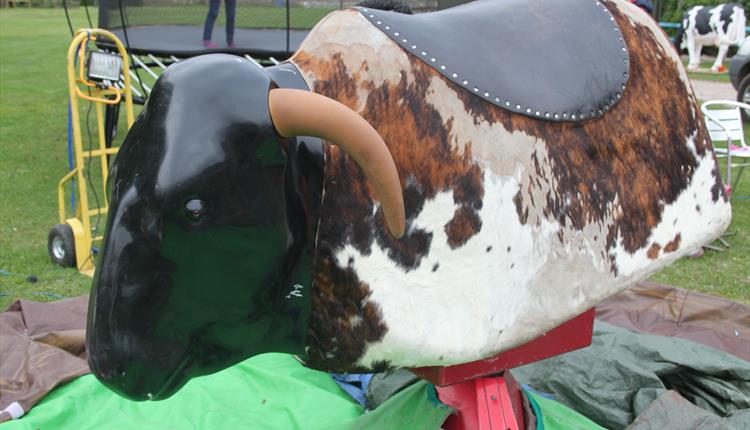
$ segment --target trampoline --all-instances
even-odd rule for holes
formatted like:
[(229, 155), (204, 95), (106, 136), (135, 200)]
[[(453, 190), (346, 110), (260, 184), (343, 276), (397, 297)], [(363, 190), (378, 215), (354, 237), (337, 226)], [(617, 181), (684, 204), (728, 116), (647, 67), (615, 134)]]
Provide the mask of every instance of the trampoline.
[[(242, 55), (249, 55), (257, 59), (275, 58), (281, 60), (288, 58), (300, 45), (310, 30), (302, 29), (254, 29), (236, 28), (234, 38), (236, 48), (226, 47), (224, 43), (219, 43), (219, 47), (211, 49), (205, 48), (202, 44), (202, 27), (198, 26), (172, 25), (160, 25), (158, 26), (140, 26), (127, 28), (129, 51), (134, 54), (143, 55), (151, 54), (164, 57), (173, 56), (184, 58), (204, 54), (221, 52)], [(124, 44), (126, 40), (123, 29), (112, 31)], [(215, 35), (223, 35), (225, 31), (224, 27), (216, 26), (213, 31)]]
[[(315, 24), (331, 12), (358, 4), (361, 0), (236, 0), (234, 46), (229, 47), (225, 41), (226, 15), (226, 0), (221, 0), (220, 9), (213, 27), (212, 40), (218, 46), (208, 49), (203, 43), (203, 30), (209, 8), (209, 0), (99, 0), (98, 27), (112, 32), (123, 42), (131, 58), (129, 72), (134, 103), (143, 105), (147, 99), (154, 83), (162, 72), (170, 65), (185, 58), (212, 53), (227, 53), (242, 56), (262, 67), (279, 63), (289, 58), (299, 47)], [(417, 13), (452, 6), (469, 0), (403, 0)], [(106, 107), (105, 126), (107, 146), (111, 145), (117, 129), (119, 104)], [(97, 40), (99, 47), (105, 50), (114, 50), (114, 43), (106, 40)], [(118, 87), (123, 88), (122, 80), (113, 84)]]
[(312, 2), (297, 0), (236, 0), (234, 46), (230, 48), (225, 42), (226, 0), (221, 1), (221, 7), (212, 32), (212, 39), (218, 46), (214, 48), (206, 48), (203, 43), (203, 29), (208, 9), (208, 1), (180, 0), (100, 0), (98, 27), (112, 31), (124, 43), (131, 54), (184, 58), (210, 53), (220, 52), (247, 55), (261, 61), (271, 59), (284, 60), (293, 54), (315, 24), (327, 14), (338, 9), (355, 3), (355, 1), (327, 0)]

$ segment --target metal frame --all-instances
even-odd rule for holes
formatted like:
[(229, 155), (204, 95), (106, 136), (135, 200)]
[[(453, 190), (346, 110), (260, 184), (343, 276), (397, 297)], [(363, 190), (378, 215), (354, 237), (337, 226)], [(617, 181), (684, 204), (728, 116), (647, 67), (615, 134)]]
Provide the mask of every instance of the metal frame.
[(520, 430), (526, 428), (523, 410), (521, 392), (509, 369), (589, 346), (592, 341), (595, 310), (593, 308), (550, 330), (545, 334), (526, 343), (487, 359), (445, 367), (435, 366), (409, 369), (415, 375), (434, 384), (439, 398), (444, 403), (452, 407), (456, 411), (442, 424), (445, 430)]
[[(92, 247), (94, 242), (102, 239), (102, 235), (94, 236), (92, 232), (91, 216), (100, 216), (107, 213), (108, 207), (106, 188), (106, 180), (109, 168), (109, 157), (117, 152), (118, 148), (109, 148), (105, 134), (105, 125), (104, 106), (118, 106), (121, 101), (125, 104), (128, 128), (134, 123), (132, 87), (129, 75), (123, 76), (121, 85), (105, 81), (100, 83), (88, 80), (85, 74), (89, 42), (95, 44), (97, 39), (104, 38), (114, 42), (118, 52), (122, 59), (122, 70), (130, 69), (128, 56), (124, 46), (111, 32), (100, 29), (82, 29), (77, 31), (75, 36), (69, 47), (67, 57), (67, 72), (74, 157), (74, 167), (57, 184), (60, 224), (68, 224), (73, 231), (76, 256), (76, 266), (79, 272), (91, 276), (94, 270), (94, 261)], [(97, 149), (93, 149), (93, 144), (88, 150), (84, 150), (80, 123), (79, 98), (94, 103), (96, 110), (96, 118), (99, 144)], [(89, 191), (85, 169), (86, 165), (85, 160), (98, 157), (102, 175), (103, 207), (92, 207), (89, 203)], [(64, 188), (66, 183), (76, 178), (77, 183), (73, 189), (78, 195), (75, 214), (68, 214), (66, 210)], [(87, 88), (85, 94), (80, 87)]]
[[(747, 155), (738, 155), (737, 152), (732, 150), (732, 141), (739, 140), (742, 148), (748, 148), (744, 138), (742, 124), (742, 115), (739, 109), (746, 109), (750, 112), (750, 105), (748, 104), (731, 100), (712, 100), (704, 102), (701, 106), (701, 111), (708, 120), (707, 124), (712, 141), (723, 139), (725, 135), (727, 142), (727, 147), (725, 151), (723, 148), (713, 148), (718, 157), (727, 157), (726, 176), (726, 190), (728, 194), (736, 187), (743, 172), (745, 167), (750, 166), (750, 163), (732, 164), (732, 155), (744, 158), (750, 157), (750, 149), (746, 149)], [(737, 167), (741, 168), (733, 184), (731, 180), (731, 169)], [(731, 106), (734, 108), (721, 110), (707, 109), (712, 106)], [(737, 129), (730, 129), (726, 122), (734, 122), (740, 127)], [(715, 138), (716, 132), (725, 134)], [(712, 123), (716, 127), (711, 127)]]
[[(163, 72), (169, 66), (183, 60), (173, 55), (166, 57), (161, 57), (153, 54), (139, 55), (130, 53), (130, 56), (133, 60), (129, 67), (128, 74), (130, 80), (129, 89), (134, 94), (133, 102), (140, 105), (144, 104), (151, 92), (151, 87), (140, 78), (139, 70), (142, 70), (154, 79), (158, 79), (159, 73), (152, 68), (157, 67)], [(107, 105), (106, 109), (107, 113), (107, 120), (105, 126), (105, 132), (106, 136), (112, 136), (116, 127), (117, 113), (119, 109), (119, 105)], [(261, 68), (270, 65), (275, 65), (280, 64), (280, 61), (273, 57), (258, 60), (246, 54), (244, 58)], [(124, 81), (124, 76), (120, 75), (120, 80), (113, 85), (122, 90), (125, 86)], [(107, 147), (110, 146), (108, 141)]]
[[(158, 79), (159, 75), (152, 68), (157, 66), (163, 71), (172, 64), (180, 62), (182, 59), (172, 55), (168, 57), (159, 57), (152, 54), (141, 55), (131, 54), (133, 61), (129, 70), (129, 76), (135, 84), (131, 84), (131, 89), (136, 96), (142, 100), (135, 100), (136, 104), (143, 104), (150, 94), (151, 89), (140, 77), (137, 71), (142, 70), (154, 79)], [(270, 57), (267, 59), (258, 60), (246, 54), (242, 56), (260, 68), (264, 67), (263, 62), (272, 65), (276, 65), (280, 63), (276, 58)], [(123, 89), (122, 77), (121, 75), (121, 81), (115, 84)], [(137, 89), (140, 88), (145, 91), (145, 94)]]
[[(120, 40), (111, 32), (101, 29), (80, 29), (69, 46), (67, 67), (72, 135), (73, 164), (71, 170), (58, 182), (59, 223), (68, 225), (73, 231), (77, 270), (92, 277), (94, 270), (94, 259), (92, 246), (103, 237), (92, 230), (92, 217), (105, 215), (108, 211), (106, 180), (109, 170), (109, 158), (118, 152), (118, 147), (112, 147), (112, 140), (118, 117), (120, 105), (125, 104), (128, 130), (134, 122), (133, 103), (144, 104), (153, 88), (138, 75), (141, 70), (155, 80), (169, 65), (182, 61), (175, 56), (161, 57), (151, 54), (141, 55), (129, 54)], [(118, 53), (122, 58), (122, 68), (119, 81), (115, 82), (106, 81), (96, 82), (88, 80), (85, 73), (89, 56), (87, 54), (90, 43), (99, 48)], [(95, 104), (98, 144), (98, 148), (91, 147), (85, 151), (82, 140), (79, 98)], [(89, 186), (86, 169), (90, 158), (98, 158), (102, 179), (103, 206), (93, 208), (89, 200)], [(73, 193), (77, 195), (74, 215), (67, 212), (65, 199), (65, 185), (74, 180)], [(250, 56), (245, 54), (246, 59), (261, 68), (262, 64)], [(272, 57), (262, 62), (278, 65), (278, 60)], [(107, 44), (95, 43), (106, 38)]]

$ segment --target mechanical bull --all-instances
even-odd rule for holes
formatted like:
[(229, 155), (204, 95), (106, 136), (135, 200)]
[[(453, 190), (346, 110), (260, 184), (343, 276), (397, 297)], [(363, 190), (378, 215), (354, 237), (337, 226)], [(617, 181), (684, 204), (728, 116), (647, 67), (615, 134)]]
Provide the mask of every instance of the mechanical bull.
[(536, 337), (708, 242), (728, 227), (731, 211), (706, 129), (680, 60), (664, 34), (647, 15), (625, 0), (508, 0), (479, 2), (434, 13), (413, 16), (365, 8), (336, 11), (317, 25), (288, 63), (265, 69), (229, 55), (207, 55), (175, 64), (162, 75), (117, 156), (110, 176), (110, 213), (90, 302), (87, 342), (91, 370), (110, 388), (134, 400), (168, 398), (192, 377), (214, 372), (254, 355), (272, 351), (296, 354), (311, 368), (348, 371), (462, 363), (488, 357)]

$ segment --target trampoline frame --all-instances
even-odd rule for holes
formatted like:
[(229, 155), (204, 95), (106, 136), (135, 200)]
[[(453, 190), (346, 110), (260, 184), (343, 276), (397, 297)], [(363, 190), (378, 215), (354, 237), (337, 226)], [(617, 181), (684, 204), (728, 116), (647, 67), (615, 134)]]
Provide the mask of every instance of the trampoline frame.
[[(262, 67), (261, 62), (271, 65), (276, 64), (290, 57), (294, 52), (291, 45), (293, 31), (301, 31), (291, 29), (290, 0), (285, 0), (285, 11), (286, 29), (235, 29), (235, 34), (240, 34), (244, 31), (285, 31), (285, 50), (236, 47), (210, 48), (198, 46), (194, 48), (173, 50), (132, 45), (128, 29), (131, 28), (127, 21), (126, 10), (123, 6), (123, 0), (117, 0), (120, 17), (120, 28), (107, 28), (114, 26), (107, 25), (104, 8), (100, 8), (99, 17), (99, 27), (109, 30), (124, 42), (125, 49), (131, 60), (128, 74), (131, 82), (129, 86), (133, 94), (133, 102), (140, 105), (144, 105), (152, 89), (140, 77), (139, 69), (155, 79), (159, 76), (153, 69), (163, 72), (168, 66), (186, 58), (213, 53), (223, 53), (241, 56)], [(107, 105), (105, 115), (105, 132), (107, 147), (111, 147), (116, 132), (119, 115), (119, 105)], [(117, 46), (109, 40), (96, 41), (101, 49), (117, 53)], [(123, 89), (125, 79), (123, 75), (116, 85)]]

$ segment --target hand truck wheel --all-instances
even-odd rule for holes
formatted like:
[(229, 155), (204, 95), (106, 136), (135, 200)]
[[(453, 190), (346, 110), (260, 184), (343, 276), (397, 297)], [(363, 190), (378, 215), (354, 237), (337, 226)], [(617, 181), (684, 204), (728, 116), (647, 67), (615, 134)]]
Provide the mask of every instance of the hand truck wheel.
[(76, 262), (74, 235), (70, 226), (66, 224), (56, 224), (50, 231), (48, 237), (48, 251), (52, 262), (64, 267), (70, 267), (75, 266)]

